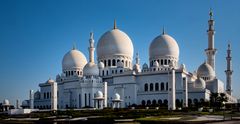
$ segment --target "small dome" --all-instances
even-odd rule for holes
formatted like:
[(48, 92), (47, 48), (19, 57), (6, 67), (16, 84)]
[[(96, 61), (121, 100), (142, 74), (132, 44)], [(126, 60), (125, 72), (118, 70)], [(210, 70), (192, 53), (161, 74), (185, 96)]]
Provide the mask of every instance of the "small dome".
[(118, 29), (113, 29), (103, 34), (98, 42), (97, 47), (97, 54), (98, 58), (111, 57), (118, 55), (120, 55), (132, 58), (133, 56), (133, 45), (131, 40), (128, 36), (127, 34), (122, 31)]
[(103, 69), (105, 67), (103, 62), (99, 62), (98, 65), (99, 69)]
[(175, 39), (170, 36), (166, 34), (161, 34), (163, 35), (158, 36), (152, 41), (150, 46), (149, 49), (149, 53), (150, 59), (155, 59), (165, 57), (173, 57), (178, 60), (179, 56), (179, 48), (177, 43)]
[(204, 80), (201, 78), (199, 78), (195, 80), (195, 88), (200, 89), (205, 89), (206, 88), (206, 84)]
[(25, 107), (29, 106), (29, 104), (28, 100), (24, 100), (22, 103), (22, 106)]
[(75, 49), (72, 49), (72, 50), (65, 54), (62, 61), (62, 68), (63, 70), (67, 70), (75, 68), (78, 68), (83, 69), (84, 65), (85, 66), (87, 62), (85, 55), (79, 51)]
[(143, 65), (143, 69), (148, 69), (148, 66), (145, 62)]
[(153, 67), (157, 68), (158, 66), (159, 68), (159, 64), (156, 60), (153, 64)]
[(96, 98), (103, 98), (103, 93), (101, 91), (97, 91), (96, 94)]
[(114, 98), (116, 100), (120, 100), (120, 95), (117, 93), (115, 93)]
[(98, 76), (99, 75), (99, 71), (98, 67), (95, 63), (91, 62), (90, 62), (84, 66), (83, 73), (84, 76)]
[(4, 99), (3, 101), (3, 105), (10, 105), (10, 103), (8, 99)]
[(51, 84), (55, 82), (54, 80), (50, 78), (50, 79), (47, 80), (46, 83)]
[[(197, 71), (197, 76), (207, 80), (211, 80), (215, 78), (215, 72), (211, 66), (205, 62), (201, 65), (200, 65)], [(208, 78), (210, 79), (205, 79)]]
[(117, 67), (119, 68), (123, 68), (124, 67), (124, 63), (120, 61), (118, 62), (117, 63)]

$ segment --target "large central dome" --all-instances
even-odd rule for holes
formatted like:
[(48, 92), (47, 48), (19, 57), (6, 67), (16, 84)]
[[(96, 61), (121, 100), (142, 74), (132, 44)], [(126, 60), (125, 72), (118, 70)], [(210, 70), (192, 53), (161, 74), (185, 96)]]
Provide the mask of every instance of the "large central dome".
[(178, 61), (179, 53), (179, 48), (177, 43), (174, 38), (173, 38), (170, 36), (166, 34), (162, 34), (162, 35), (156, 37), (152, 42), (149, 48), (149, 53), (150, 59), (155, 59), (165, 57), (167, 56), (176, 58)]
[(117, 55), (124, 56), (131, 58), (133, 57), (133, 45), (131, 40), (128, 36), (127, 34), (122, 31), (118, 29), (115, 28), (103, 34), (99, 41), (97, 45), (97, 53), (98, 59), (103, 59), (107, 57), (112, 57)]
[(83, 53), (78, 50), (74, 48), (64, 55), (62, 62), (62, 69), (65, 70), (70, 70), (74, 68), (78, 68), (83, 69), (83, 68), (86, 64), (87, 62), (86, 58)]

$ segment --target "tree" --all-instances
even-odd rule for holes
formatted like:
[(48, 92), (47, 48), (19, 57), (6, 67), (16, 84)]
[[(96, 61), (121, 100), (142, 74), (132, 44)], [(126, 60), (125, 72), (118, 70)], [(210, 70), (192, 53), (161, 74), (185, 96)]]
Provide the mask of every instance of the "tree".
[(225, 93), (220, 93), (219, 100), (220, 104), (221, 102), (220, 106), (223, 107), (223, 105), (224, 107), (223, 102), (227, 102), (228, 100), (228, 98)]
[(220, 109), (223, 105), (223, 102), (227, 102), (228, 100), (228, 99), (225, 93), (211, 93), (210, 100), (210, 107), (212, 107), (215, 111), (215, 107), (216, 108)]

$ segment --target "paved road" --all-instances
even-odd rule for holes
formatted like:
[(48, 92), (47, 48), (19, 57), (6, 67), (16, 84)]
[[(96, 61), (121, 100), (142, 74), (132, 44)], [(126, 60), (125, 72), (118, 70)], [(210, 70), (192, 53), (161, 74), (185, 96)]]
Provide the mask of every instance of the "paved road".
[(240, 124), (240, 121), (223, 121), (225, 122), (220, 122), (208, 123), (206, 124)]

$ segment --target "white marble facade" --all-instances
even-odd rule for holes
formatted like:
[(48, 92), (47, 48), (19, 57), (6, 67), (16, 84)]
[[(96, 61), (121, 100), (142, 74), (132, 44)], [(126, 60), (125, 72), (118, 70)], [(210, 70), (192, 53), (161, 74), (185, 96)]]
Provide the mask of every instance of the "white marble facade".
[[(100, 90), (103, 95), (104, 102), (98, 103), (106, 107), (112, 107), (117, 93), (120, 96), (119, 101), (119, 107), (123, 108), (134, 104), (138, 105), (165, 104), (169, 103), (173, 104), (178, 101), (183, 101), (183, 107), (187, 107), (189, 103), (193, 103), (194, 101), (209, 100), (211, 92), (226, 93), (229, 98), (229, 102), (236, 102), (236, 100), (231, 94), (226, 92), (222, 81), (218, 79), (215, 73), (215, 53), (211, 53), (210, 51), (216, 51), (214, 48), (214, 25), (211, 12), (210, 13), (209, 27), (208, 34), (208, 44), (210, 44), (206, 51), (207, 55), (208, 61), (199, 66), (196, 66), (197, 71), (192, 73), (188, 71), (185, 65), (178, 63), (180, 51), (176, 40), (171, 36), (165, 33), (165, 31), (154, 39), (150, 45), (149, 50), (149, 64), (144, 63), (142, 67), (140, 65), (140, 58), (138, 54), (136, 55), (135, 62), (133, 62), (133, 55), (134, 51), (132, 42), (129, 36), (118, 28), (117, 29), (116, 22), (114, 22), (114, 28), (111, 30), (104, 33), (97, 43), (96, 52), (97, 50), (97, 63), (94, 62), (94, 42), (93, 33), (90, 34), (89, 45), (89, 63), (84, 54), (75, 48), (75, 47), (64, 55), (62, 62), (62, 73), (56, 76), (57, 87), (57, 106), (59, 109), (72, 108), (97, 107), (96, 102)], [(40, 90), (34, 93), (34, 107), (42, 109), (51, 109), (51, 85), (48, 83), (54, 80), (50, 79), (47, 82), (39, 84)], [(172, 77), (172, 68), (174, 68), (175, 77)], [(173, 79), (175, 83), (174, 88), (171, 88)], [(107, 82), (107, 87), (104, 87), (104, 82)], [(170, 98), (177, 101), (169, 101)], [(175, 92), (168, 92), (173, 89)], [(174, 96), (169, 97), (169, 93)]]

